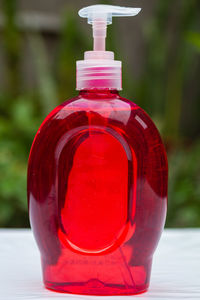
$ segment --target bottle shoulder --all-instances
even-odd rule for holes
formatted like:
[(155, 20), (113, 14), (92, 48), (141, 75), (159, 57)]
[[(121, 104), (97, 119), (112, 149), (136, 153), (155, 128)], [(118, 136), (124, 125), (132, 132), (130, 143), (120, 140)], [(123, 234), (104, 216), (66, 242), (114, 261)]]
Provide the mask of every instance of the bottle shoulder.
[(81, 113), (88, 113), (86, 114), (98, 113), (102, 116), (108, 117), (108, 113), (112, 114), (114, 111), (115, 115), (119, 114), (119, 117), (123, 115), (131, 114), (135, 114), (138, 112), (148, 118), (153, 122), (148, 114), (144, 110), (131, 100), (124, 98), (120, 96), (108, 97), (100, 98), (102, 97), (86, 97), (78, 96), (65, 101), (54, 109), (49, 114), (44, 120), (44, 122), (56, 119), (67, 119), (71, 114), (76, 113), (76, 114)]
[(58, 106), (46, 117), (41, 126), (40, 129), (47, 123), (54, 123), (59, 121), (64, 123), (69, 121), (72, 126), (72, 122), (77, 122), (79, 119), (79, 125), (82, 121), (83, 123), (87, 122), (90, 123), (89, 125), (100, 123), (105, 123), (105, 120), (107, 120), (107, 125), (110, 125), (114, 122), (116, 126), (122, 127), (129, 126), (135, 122), (135, 126), (139, 126), (143, 130), (150, 128), (154, 131), (158, 131), (152, 119), (144, 110), (131, 100), (124, 98), (119, 95), (110, 95), (107, 97), (98, 97), (94, 96), (84, 97), (80, 95), (78, 96), (67, 100)]
[(109, 94), (108, 97), (84, 96), (80, 95), (64, 102), (55, 108), (45, 119), (38, 130), (33, 145), (37, 139), (37, 143), (43, 143), (46, 139), (50, 139), (54, 135), (58, 140), (66, 133), (72, 133), (78, 130), (86, 130), (94, 128), (100, 128), (108, 130), (115, 130), (128, 140), (137, 140), (137, 144), (144, 145), (141, 147), (156, 147), (156, 145), (163, 145), (159, 132), (154, 123), (145, 111), (132, 101), (115, 94)]

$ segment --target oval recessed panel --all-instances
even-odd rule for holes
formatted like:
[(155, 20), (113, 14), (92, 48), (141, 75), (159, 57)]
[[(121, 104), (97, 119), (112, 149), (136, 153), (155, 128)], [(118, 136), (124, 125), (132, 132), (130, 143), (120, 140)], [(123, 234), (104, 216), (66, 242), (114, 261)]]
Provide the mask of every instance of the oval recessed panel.
[[(70, 165), (67, 169), (68, 175), (63, 177), (68, 181), (64, 183), (66, 185), (64, 202), (61, 209), (61, 222), (68, 242), (76, 248), (91, 252), (100, 251), (115, 243), (123, 231), (127, 221), (128, 199), (128, 160), (124, 148), (118, 139), (109, 133), (104, 131), (92, 130), (87, 130), (71, 141), (71, 150), (65, 152), (66, 160), (70, 161)], [(65, 160), (62, 159), (62, 165)]]

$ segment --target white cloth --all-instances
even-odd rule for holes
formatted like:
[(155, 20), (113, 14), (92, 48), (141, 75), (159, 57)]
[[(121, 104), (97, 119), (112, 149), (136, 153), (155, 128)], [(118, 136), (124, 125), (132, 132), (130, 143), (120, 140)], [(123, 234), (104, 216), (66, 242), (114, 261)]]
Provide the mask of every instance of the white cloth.
[(17, 299), (24, 300), (35, 299), (39, 300), (46, 299), (86, 300), (133, 300), (138, 298), (141, 300), (154, 300), (193, 299), (200, 300), (200, 229), (177, 229), (165, 230), (163, 234), (156, 252), (154, 258), (150, 287), (148, 292), (143, 294), (134, 296), (100, 297), (63, 294), (49, 291), (44, 288), (42, 283), (40, 261), (39, 252), (30, 230), (14, 230), (0, 229), (0, 300), (13, 300)]

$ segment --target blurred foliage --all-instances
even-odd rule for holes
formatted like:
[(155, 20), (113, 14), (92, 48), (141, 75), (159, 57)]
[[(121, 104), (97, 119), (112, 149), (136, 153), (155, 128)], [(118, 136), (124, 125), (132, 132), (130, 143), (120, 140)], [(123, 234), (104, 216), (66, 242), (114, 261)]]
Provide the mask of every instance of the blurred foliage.
[(182, 148), (178, 147), (171, 152), (169, 156), (169, 167), (170, 171), (169, 176), (169, 191), (168, 214), (167, 221), (166, 225), (170, 227), (200, 226), (200, 165), (199, 161), (200, 147), (200, 140), (186, 148)]
[[(148, 20), (144, 25), (145, 50), (143, 71), (140, 78), (133, 78), (127, 74), (124, 78), (124, 95), (130, 99), (137, 99), (137, 103), (152, 116), (162, 135), (168, 151), (169, 165), (169, 201), (167, 227), (189, 227), (200, 226), (200, 165), (199, 161), (200, 147), (199, 101), (200, 91), (198, 79), (200, 75), (200, 5), (199, 0), (158, 0), (152, 21)], [(91, 48), (90, 36), (85, 34), (72, 11), (68, 10), (62, 16), (62, 26), (57, 47), (55, 63), (50, 63), (48, 50), (43, 35), (39, 32), (22, 32), (16, 25), (16, 0), (3, 0), (3, 11), (5, 19), (4, 27), (0, 34), (3, 47), (3, 58), (5, 65), (5, 84), (0, 93), (0, 227), (25, 227), (29, 226), (26, 195), (26, 173), (28, 156), (34, 136), (40, 124), (46, 115), (57, 105), (69, 97), (75, 96), (75, 61), (82, 58), (83, 51)], [(24, 35), (31, 51), (31, 58), (36, 76), (36, 88), (32, 90), (26, 86), (21, 74), (22, 51)], [(117, 47), (117, 31), (114, 23), (112, 34), (108, 35), (108, 49), (119, 53), (119, 44)], [(185, 122), (185, 118), (190, 118), (189, 122)], [(188, 104), (188, 97), (192, 104)], [(124, 57), (122, 52), (119, 57)]]

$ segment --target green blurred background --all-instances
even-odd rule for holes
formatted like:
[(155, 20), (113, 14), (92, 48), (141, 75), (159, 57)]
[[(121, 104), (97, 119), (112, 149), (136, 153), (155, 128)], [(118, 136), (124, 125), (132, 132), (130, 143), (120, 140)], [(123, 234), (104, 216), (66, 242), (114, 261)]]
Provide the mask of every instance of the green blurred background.
[(75, 90), (75, 60), (83, 58), (83, 51), (92, 49), (91, 29), (86, 22), (77, 16), (77, 10), (83, 6), (100, 3), (142, 7), (142, 12), (137, 18), (116, 19), (108, 29), (107, 49), (115, 51), (116, 58), (123, 61), (123, 90), (122, 95), (134, 101), (148, 112), (161, 132), (168, 153), (169, 165), (169, 199), (167, 223), (166, 227), (200, 227), (200, 82), (200, 0), (163, 0), (97, 1), (45, 0), (41, 1), (31, 0), (2, 0), (0, 6), (0, 161), (0, 227), (29, 227), (26, 193), (26, 181), (27, 161), (32, 141), (41, 122), (50, 111), (61, 102), (77, 94)]

